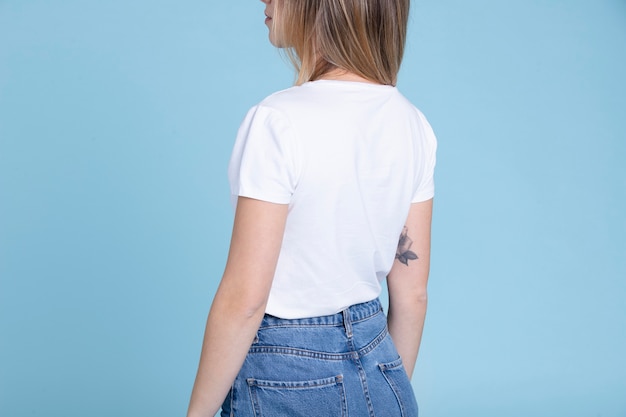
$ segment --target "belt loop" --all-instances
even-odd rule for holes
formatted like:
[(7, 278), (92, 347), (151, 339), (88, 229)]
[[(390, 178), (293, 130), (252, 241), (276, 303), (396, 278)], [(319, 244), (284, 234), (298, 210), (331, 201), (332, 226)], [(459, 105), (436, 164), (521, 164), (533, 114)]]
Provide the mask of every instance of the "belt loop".
[(342, 311), (343, 317), (343, 322), (347, 337), (352, 339), (353, 334), (349, 308), (346, 309)]

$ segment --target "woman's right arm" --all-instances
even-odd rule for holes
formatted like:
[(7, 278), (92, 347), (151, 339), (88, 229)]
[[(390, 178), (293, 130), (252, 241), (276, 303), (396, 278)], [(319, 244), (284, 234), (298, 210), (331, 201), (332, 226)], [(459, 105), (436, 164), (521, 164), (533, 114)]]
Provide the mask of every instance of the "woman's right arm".
[(187, 417), (213, 417), (221, 405), (242, 365), (263, 317), (273, 278), (280, 250), (287, 213), (287, 205), (271, 203), (239, 196), (235, 217), (230, 249), (225, 271), (211, 307), (207, 322), (199, 366), (188, 410)]
[(412, 376), (419, 349), (425, 318), (427, 303), (427, 283), (429, 272), (430, 258), (431, 226), (433, 199), (426, 201), (412, 204), (399, 243), (395, 261), (387, 278), (389, 297), (388, 323), (389, 331), (399, 353), (409, 378)]

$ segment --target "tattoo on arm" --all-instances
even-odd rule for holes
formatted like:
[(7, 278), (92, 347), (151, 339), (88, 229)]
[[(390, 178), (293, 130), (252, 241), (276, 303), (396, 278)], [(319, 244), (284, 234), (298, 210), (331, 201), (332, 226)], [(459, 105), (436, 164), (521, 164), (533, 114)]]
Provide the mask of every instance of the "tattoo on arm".
[(419, 259), (416, 253), (410, 250), (410, 248), (413, 242), (408, 235), (408, 230), (405, 225), (400, 236), (397, 250), (395, 258), (399, 260), (403, 264), (408, 266), (408, 261)]

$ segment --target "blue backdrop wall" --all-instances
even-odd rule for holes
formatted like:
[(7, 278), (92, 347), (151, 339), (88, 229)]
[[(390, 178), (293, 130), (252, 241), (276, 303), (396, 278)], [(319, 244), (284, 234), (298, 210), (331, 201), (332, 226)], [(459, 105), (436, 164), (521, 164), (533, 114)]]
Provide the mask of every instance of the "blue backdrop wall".
[[(261, 2), (74, 0), (0, 0), (0, 416), (183, 416), (196, 368), (205, 317), (224, 265), (232, 219), (225, 168), (236, 130), (247, 109), (271, 92), (290, 86), (293, 72), (268, 43)], [(414, 1), (407, 53), (398, 87), (427, 115), (440, 139), (429, 314), (414, 383), (423, 416), (626, 416), (626, 111), (626, 3), (622, 0)]]

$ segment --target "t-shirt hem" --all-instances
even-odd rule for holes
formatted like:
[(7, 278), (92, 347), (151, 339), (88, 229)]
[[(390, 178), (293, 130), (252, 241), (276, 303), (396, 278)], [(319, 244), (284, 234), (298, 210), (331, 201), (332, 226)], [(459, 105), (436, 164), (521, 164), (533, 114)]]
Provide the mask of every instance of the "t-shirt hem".
[(238, 197), (243, 197), (279, 204), (287, 204), (291, 201), (291, 196), (272, 195), (265, 192), (250, 190), (246, 190), (242, 191), (240, 190), (237, 194), (233, 194), (233, 196)]
[[(336, 314), (353, 305), (372, 300), (380, 296), (381, 290), (381, 286), (368, 282), (361, 281), (356, 283), (346, 290), (332, 294), (332, 298), (336, 302), (332, 302), (325, 305), (312, 305), (306, 300), (323, 299), (327, 299), (330, 294), (301, 292), (292, 292), (292, 299), (299, 299), (302, 303), (286, 303), (278, 301), (271, 296), (276, 294), (271, 292), (269, 301), (265, 313), (278, 317), (286, 319), (292, 319), (316, 317)], [(344, 297), (343, 294), (354, 294), (350, 297)], [(359, 295), (354, 295), (356, 291)], [(277, 298), (281, 298), (280, 294)]]
[(427, 201), (433, 198), (434, 196), (434, 191), (430, 191), (426, 192), (423, 192), (416, 195), (411, 201), (411, 203), (417, 203)]

